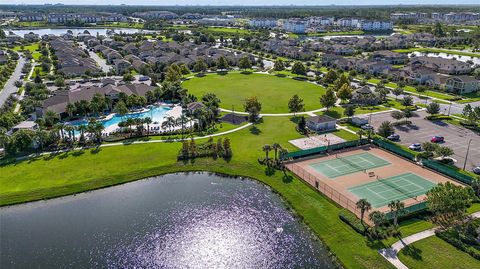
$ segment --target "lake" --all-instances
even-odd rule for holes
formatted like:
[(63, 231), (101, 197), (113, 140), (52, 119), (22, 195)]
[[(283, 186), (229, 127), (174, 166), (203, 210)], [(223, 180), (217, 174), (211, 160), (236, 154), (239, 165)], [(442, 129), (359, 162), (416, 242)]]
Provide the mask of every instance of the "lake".
[(10, 268), (334, 268), (329, 255), (303, 223), (293, 216), (279, 196), (262, 184), (252, 180), (228, 178), (204, 173), (186, 174), (182, 173), (155, 177), (126, 184), (67, 197), (2, 208), (0, 210), (0, 233), (1, 241), (0, 268)]
[[(96, 36), (97, 34), (102, 35), (106, 35), (107, 30), (111, 30), (113, 28), (36, 28), (34, 29), (29, 29), (11, 30), (5, 29), (6, 32), (11, 31), (16, 34), (22, 37), (26, 34), (32, 32), (41, 36), (46, 35), (44, 34), (51, 35), (49, 34), (56, 35), (61, 35), (65, 34), (70, 29), (73, 33), (75, 35), (82, 33), (86, 30), (89, 31), (92, 36)], [(139, 29), (131, 28), (114, 28), (115, 32), (118, 33), (122, 32), (123, 33), (130, 34), (137, 33), (142, 31), (147, 32), (152, 32)]]
[(480, 58), (476, 57), (466, 56), (457, 55), (453, 54), (439, 53), (427, 53), (423, 52), (415, 51), (414, 52), (410, 52), (409, 54), (410, 58), (412, 55), (417, 56), (418, 56), (439, 57), (447, 59), (456, 59), (456, 60), (464, 62), (471, 61), (474, 63), (472, 64), (476, 64), (480, 65)]

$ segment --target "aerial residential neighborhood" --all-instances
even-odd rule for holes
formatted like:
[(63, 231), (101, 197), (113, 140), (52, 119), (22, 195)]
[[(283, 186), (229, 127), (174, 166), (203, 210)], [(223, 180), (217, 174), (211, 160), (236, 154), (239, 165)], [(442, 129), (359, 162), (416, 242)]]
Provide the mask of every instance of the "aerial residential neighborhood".
[(0, 4), (0, 268), (417, 268), (480, 268), (480, 5), (466, 2), (454, 6), (438, 1), (408, 5), (387, 2), (368, 5), (311, 5), (304, 3), (214, 3), (198, 1), (186, 6), (176, 2), (162, 7), (150, 0), (133, 3), (73, 3), (67, 0), (54, 4), (16, 1)]

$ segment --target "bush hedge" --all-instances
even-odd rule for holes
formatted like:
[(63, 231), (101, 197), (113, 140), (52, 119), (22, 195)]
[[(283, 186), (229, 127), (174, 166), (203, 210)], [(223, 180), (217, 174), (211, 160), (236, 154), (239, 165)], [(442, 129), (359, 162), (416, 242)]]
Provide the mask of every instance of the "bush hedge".
[(342, 209), (339, 213), (339, 218), (344, 222), (350, 226), (357, 232), (360, 234), (365, 235), (366, 231), (364, 225), (363, 226), (361, 220), (356, 217), (353, 213), (345, 209)]

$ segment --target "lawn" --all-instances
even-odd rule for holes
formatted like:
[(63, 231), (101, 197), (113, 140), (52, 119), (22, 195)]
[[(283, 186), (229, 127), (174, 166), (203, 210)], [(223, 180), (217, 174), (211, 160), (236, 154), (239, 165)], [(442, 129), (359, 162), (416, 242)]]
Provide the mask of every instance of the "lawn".
[(257, 96), (262, 105), (261, 113), (289, 113), (288, 101), (294, 94), (298, 94), (304, 101), (306, 111), (322, 108), (319, 102), (319, 97), (325, 93), (325, 88), (311, 83), (295, 80), (291, 78), (262, 74), (254, 74), (229, 73), (225, 75), (210, 74), (203, 77), (195, 77), (183, 82), (183, 86), (192, 94), (199, 97), (207, 93), (214, 93), (220, 98), (221, 102), (220, 107), (227, 109), (233, 109), (237, 111), (244, 111), (243, 105), (246, 98), (253, 96)]
[(195, 171), (202, 170), (255, 178), (268, 185), (278, 192), (312, 230), (329, 248), (347, 268), (394, 268), (378, 254), (376, 245), (371, 243), (339, 219), (338, 215), (340, 208), (316, 191), (295, 177), (284, 178), (283, 173), (278, 171), (272, 175), (265, 173), (265, 167), (258, 164), (257, 159), (265, 154), (261, 149), (264, 144), (278, 143), (290, 150), (296, 149), (287, 141), (301, 137), (295, 130), (295, 123), (289, 117), (265, 117), (262, 123), (228, 135), (232, 142), (233, 157), (229, 162), (221, 159), (200, 158), (191, 163), (176, 162), (176, 158), (181, 143), (157, 143), (104, 147), (94, 150), (77, 151), (50, 156), (38, 157), (37, 159), (0, 166), (0, 204), (5, 204), (68, 194), (116, 184), (156, 175), (181, 171)]
[(412, 269), (420, 268), (424, 269), (433, 268), (431, 269), (444, 268), (470, 269), (479, 267), (479, 261), (467, 254), (459, 250), (436, 236), (433, 236), (414, 243), (408, 247), (404, 248), (399, 254), (399, 259), (408, 267)]

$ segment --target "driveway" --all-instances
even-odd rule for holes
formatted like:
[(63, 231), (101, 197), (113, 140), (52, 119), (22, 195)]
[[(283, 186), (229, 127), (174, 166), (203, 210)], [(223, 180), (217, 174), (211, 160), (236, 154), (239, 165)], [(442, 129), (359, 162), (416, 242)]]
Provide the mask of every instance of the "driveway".
[(106, 60), (98, 56), (96, 53), (89, 50), (88, 49), (85, 44), (82, 44), (80, 45), (82, 49), (87, 49), (90, 57), (94, 60), (101, 69), (103, 72), (107, 73), (112, 67), (112, 66), (107, 64)]
[(19, 89), (14, 85), (15, 81), (19, 80), (23, 80), (19, 77), (22, 75), (21, 71), (26, 61), (24, 57), (23, 56), (19, 54), (20, 57), (18, 61), (17, 60), (17, 65), (14, 71), (6, 83), (4, 87), (0, 92), (0, 106), (1, 108), (12, 93), (16, 93)]
[[(424, 117), (428, 115), (425, 111), (416, 112), (416, 117), (409, 118), (413, 124), (395, 127), (396, 131), (400, 136), (401, 140), (399, 143), (403, 145), (408, 146), (413, 143), (422, 143), (430, 140), (432, 136), (437, 135), (445, 136), (445, 142), (440, 145), (450, 147), (454, 152), (453, 158), (457, 160), (456, 166), (462, 168), (464, 163), (468, 145), (471, 138), (470, 148), (467, 162), (466, 163), (466, 169), (470, 171), (476, 166), (480, 165), (480, 136), (472, 131), (465, 128), (438, 121), (433, 122), (424, 119)], [(373, 126), (377, 129), (383, 121), (396, 121), (390, 116), (390, 112), (381, 114), (372, 115), (371, 124)]]

